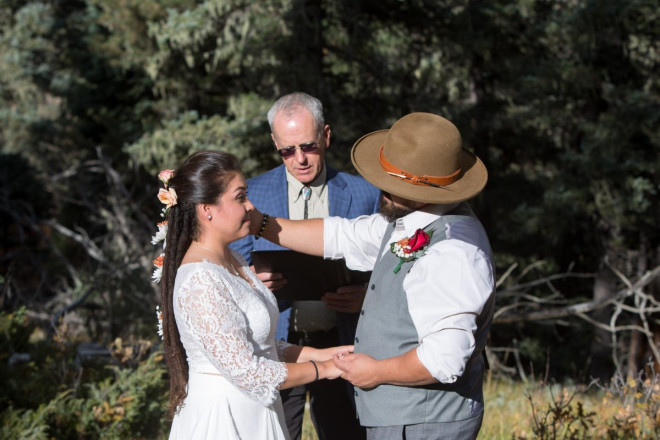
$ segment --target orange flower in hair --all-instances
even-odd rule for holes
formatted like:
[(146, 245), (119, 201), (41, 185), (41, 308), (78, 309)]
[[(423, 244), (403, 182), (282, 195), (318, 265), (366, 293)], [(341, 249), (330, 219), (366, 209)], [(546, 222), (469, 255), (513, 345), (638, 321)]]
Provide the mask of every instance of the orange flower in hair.
[(158, 198), (166, 207), (164, 208), (168, 209), (171, 207), (176, 205), (178, 200), (177, 195), (174, 188), (165, 189), (161, 188), (158, 194)]

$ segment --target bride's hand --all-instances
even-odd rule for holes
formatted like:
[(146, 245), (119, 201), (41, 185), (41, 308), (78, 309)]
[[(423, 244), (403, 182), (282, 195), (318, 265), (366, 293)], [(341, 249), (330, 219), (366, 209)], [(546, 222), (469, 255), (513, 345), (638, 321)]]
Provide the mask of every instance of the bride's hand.
[(338, 368), (335, 364), (331, 358), (330, 360), (317, 362), (318, 366), (320, 370), (319, 378), (331, 379), (335, 379), (341, 376), (341, 374), (344, 372)]
[(341, 353), (352, 353), (354, 349), (354, 345), (345, 345), (343, 346), (339, 346), (322, 349), (317, 349), (317, 353), (315, 353), (315, 360), (323, 361), (328, 360), (333, 358), (337, 355)]

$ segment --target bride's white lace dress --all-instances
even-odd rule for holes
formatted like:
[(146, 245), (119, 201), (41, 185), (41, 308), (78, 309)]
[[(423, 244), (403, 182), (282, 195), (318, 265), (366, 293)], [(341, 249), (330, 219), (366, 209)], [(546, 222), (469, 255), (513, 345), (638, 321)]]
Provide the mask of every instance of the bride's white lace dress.
[(279, 313), (274, 296), (249, 269), (239, 254), (233, 254), (241, 263), (243, 272), (249, 276), (251, 284), (210, 261), (181, 265), (177, 272), (174, 290), (174, 312), (182, 343), (186, 351), (189, 368), (188, 394), (180, 411), (175, 415), (169, 439), (186, 440), (211, 439), (280, 440), (289, 438), (284, 420), (278, 386), (285, 381), (287, 373), (285, 365), (278, 360), (287, 344), (283, 342), (276, 344), (274, 336)]

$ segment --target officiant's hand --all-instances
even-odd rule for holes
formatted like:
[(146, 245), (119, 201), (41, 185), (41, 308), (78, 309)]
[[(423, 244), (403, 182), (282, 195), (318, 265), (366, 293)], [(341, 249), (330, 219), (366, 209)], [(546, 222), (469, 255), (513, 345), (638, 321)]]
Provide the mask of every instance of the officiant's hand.
[(280, 289), (286, 285), (287, 281), (288, 280), (280, 273), (263, 272), (257, 274), (253, 265), (249, 267), (263, 283), (272, 291)]
[(366, 289), (363, 285), (358, 284), (339, 287), (336, 292), (328, 292), (323, 295), (321, 299), (329, 309), (339, 312), (350, 313), (356, 313), (360, 312), (365, 295)]
[(343, 371), (341, 378), (345, 379), (357, 387), (369, 389), (381, 384), (376, 375), (378, 361), (370, 356), (363, 353), (339, 353), (334, 359), (336, 366)]

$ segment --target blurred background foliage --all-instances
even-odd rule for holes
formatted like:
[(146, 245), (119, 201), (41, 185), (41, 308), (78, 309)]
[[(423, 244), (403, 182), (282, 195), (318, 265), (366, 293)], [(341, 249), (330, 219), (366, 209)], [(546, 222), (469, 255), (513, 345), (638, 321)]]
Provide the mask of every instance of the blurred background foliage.
[[(95, 438), (93, 432), (120, 420), (117, 439), (131, 422), (126, 401), (151, 414), (144, 399), (164, 392), (154, 316), (159, 293), (149, 277), (157, 250), (150, 243), (160, 207), (156, 199), (158, 170), (176, 167), (190, 152), (216, 148), (237, 154), (248, 177), (277, 165), (265, 113), (276, 97), (300, 89), (322, 100), (333, 135), (328, 160), (336, 167), (353, 173), (348, 152), (354, 141), (367, 132), (384, 128), (412, 110), (441, 114), (459, 126), (465, 146), (482, 158), (489, 170), (489, 186), (472, 204), (491, 236), (499, 273), (512, 274), (501, 282), (500, 291), (556, 274), (578, 274), (528, 288), (528, 296), (551, 298), (519, 308), (520, 298), (502, 294), (497, 307), (516, 309), (519, 319), (494, 323), (491, 346), (516, 349), (518, 375), (544, 371), (556, 378), (610, 377), (616, 369), (610, 354), (631, 344), (628, 336), (616, 348), (596, 327), (576, 318), (525, 320), (523, 315), (548, 307), (612, 297), (625, 284), (658, 266), (660, 127), (659, 63), (660, 7), (654, 0), (198, 0), (0, 0), (0, 271), (2, 319), (3, 421), (28, 412), (52, 428), (48, 439), (70, 414), (47, 409), (54, 400), (92, 418), (60, 437)], [(76, 362), (90, 342), (106, 349), (110, 360), (97, 368)], [(140, 372), (140, 392), (115, 389), (125, 370)], [(140, 354), (131, 362), (122, 362), (113, 349), (118, 340)], [(589, 316), (606, 322), (613, 311), (601, 308)], [(658, 328), (657, 307), (645, 322)], [(658, 279), (646, 285), (657, 300)], [(514, 358), (502, 357), (502, 365), (515, 366)], [(36, 384), (26, 372), (41, 373)], [(111, 413), (118, 401), (123, 413)], [(634, 315), (621, 325), (636, 323)]]

